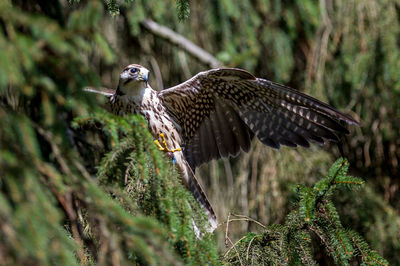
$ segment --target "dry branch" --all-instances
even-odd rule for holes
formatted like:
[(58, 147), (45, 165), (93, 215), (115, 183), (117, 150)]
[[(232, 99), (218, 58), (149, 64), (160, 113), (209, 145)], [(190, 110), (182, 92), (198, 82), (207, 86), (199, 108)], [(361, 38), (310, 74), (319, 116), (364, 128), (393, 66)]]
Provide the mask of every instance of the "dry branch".
[(141, 22), (142, 26), (152, 33), (162, 38), (179, 47), (197, 59), (201, 62), (208, 65), (213, 68), (217, 68), (222, 66), (222, 63), (209, 53), (186, 38), (170, 29), (164, 26), (160, 25), (152, 20), (146, 19)]

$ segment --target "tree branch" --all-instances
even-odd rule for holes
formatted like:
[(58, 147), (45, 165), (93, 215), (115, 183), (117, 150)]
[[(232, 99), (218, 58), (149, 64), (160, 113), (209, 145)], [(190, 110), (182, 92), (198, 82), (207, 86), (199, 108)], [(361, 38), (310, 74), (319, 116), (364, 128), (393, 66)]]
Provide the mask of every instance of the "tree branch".
[(222, 63), (209, 53), (186, 38), (170, 29), (164, 26), (160, 25), (152, 20), (147, 19), (142, 21), (141, 20), (141, 25), (153, 34), (158, 36), (162, 38), (179, 47), (197, 59), (201, 62), (213, 68), (217, 68), (222, 66)]

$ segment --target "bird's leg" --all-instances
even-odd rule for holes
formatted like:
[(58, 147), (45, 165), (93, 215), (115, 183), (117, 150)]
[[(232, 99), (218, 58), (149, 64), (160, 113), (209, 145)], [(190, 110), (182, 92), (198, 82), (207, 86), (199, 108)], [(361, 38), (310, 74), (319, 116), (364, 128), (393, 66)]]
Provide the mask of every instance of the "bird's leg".
[(171, 152), (173, 153), (174, 152), (183, 150), (179, 147), (179, 148), (172, 149), (168, 148), (166, 141), (165, 136), (162, 132), (160, 135), (160, 136), (162, 139), (162, 143), (159, 142), (159, 140), (154, 140), (154, 142), (160, 151)]

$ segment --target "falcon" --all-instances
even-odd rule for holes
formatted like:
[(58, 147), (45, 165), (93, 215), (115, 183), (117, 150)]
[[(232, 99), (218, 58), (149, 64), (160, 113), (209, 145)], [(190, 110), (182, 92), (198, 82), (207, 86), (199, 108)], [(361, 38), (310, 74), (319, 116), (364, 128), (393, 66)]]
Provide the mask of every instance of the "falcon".
[(132, 64), (124, 68), (119, 78), (119, 84), (115, 91), (100, 91), (88, 88), (87, 91), (99, 93), (109, 97), (110, 108), (114, 114), (122, 116), (128, 114), (135, 113), (143, 115), (148, 123), (148, 127), (159, 149), (172, 154), (183, 183), (191, 192), (208, 217), (211, 232), (217, 227), (216, 215), (194, 173), (196, 167), (213, 159), (238, 155), (240, 151), (248, 152), (254, 135), (265, 145), (278, 149), (282, 145), (293, 147), (301, 146), (309, 147), (311, 141), (323, 145), (326, 141), (338, 142), (341, 135), (350, 133), (345, 126), (349, 124), (360, 125), (355, 119), (314, 98), (289, 87), (261, 78), (257, 78), (245, 70), (234, 68), (220, 68), (201, 72), (190, 79), (174, 87), (160, 91), (153, 90), (148, 84), (149, 70), (140, 65)]

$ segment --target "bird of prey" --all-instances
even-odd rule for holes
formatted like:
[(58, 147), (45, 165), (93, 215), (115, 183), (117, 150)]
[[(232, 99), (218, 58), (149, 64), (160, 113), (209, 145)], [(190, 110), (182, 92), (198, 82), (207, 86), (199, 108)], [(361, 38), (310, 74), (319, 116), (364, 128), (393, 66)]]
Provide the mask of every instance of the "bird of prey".
[(237, 68), (220, 68), (201, 72), (190, 79), (174, 87), (160, 91), (153, 90), (148, 84), (149, 70), (140, 65), (132, 64), (124, 68), (120, 75), (118, 87), (115, 91), (102, 92), (92, 89), (87, 90), (109, 96), (112, 112), (118, 115), (137, 113), (143, 115), (148, 123), (148, 127), (160, 150), (172, 153), (184, 185), (188, 188), (208, 216), (211, 231), (217, 227), (216, 215), (194, 173), (195, 168), (205, 162), (223, 157), (236, 156), (242, 149), (245, 153), (250, 150), (251, 140), (254, 135), (264, 144), (274, 148), (279, 148), (281, 144), (292, 147), (300, 146), (309, 147), (309, 141), (323, 144), (327, 141), (339, 142), (339, 135), (350, 133), (345, 127), (347, 123), (358, 125), (357, 121), (351, 117), (318, 100), (296, 90), (262, 78), (257, 78), (248, 72)]

